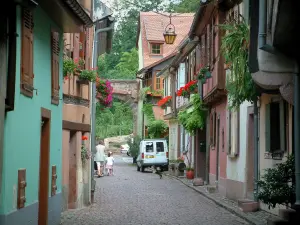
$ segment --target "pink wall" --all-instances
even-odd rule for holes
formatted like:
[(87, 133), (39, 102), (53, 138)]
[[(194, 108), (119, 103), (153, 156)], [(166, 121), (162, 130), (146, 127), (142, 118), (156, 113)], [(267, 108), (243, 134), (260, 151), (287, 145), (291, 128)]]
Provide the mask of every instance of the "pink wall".
[[(220, 128), (219, 137), (217, 137), (217, 139), (219, 138), (219, 176), (222, 178), (226, 178), (227, 155), (226, 148), (226, 114), (227, 100), (226, 98), (224, 99), (218, 103), (212, 106), (212, 110), (216, 109), (217, 117), (218, 119), (218, 114), (220, 117)], [(215, 175), (216, 175), (217, 154), (217, 149), (214, 147), (210, 147), (210, 166), (209, 164), (210, 169), (209, 173)], [(222, 130), (224, 131), (223, 136), (222, 134)]]

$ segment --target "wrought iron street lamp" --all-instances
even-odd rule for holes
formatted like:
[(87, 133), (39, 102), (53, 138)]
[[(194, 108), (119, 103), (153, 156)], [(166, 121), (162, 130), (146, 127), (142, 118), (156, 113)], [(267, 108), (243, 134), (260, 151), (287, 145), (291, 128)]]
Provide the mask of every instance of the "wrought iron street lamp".
[(174, 44), (177, 34), (175, 32), (175, 26), (172, 24), (171, 19), (171, 15), (169, 17), (170, 19), (170, 23), (166, 26), (165, 31), (163, 35), (164, 35), (165, 43), (170, 45)]

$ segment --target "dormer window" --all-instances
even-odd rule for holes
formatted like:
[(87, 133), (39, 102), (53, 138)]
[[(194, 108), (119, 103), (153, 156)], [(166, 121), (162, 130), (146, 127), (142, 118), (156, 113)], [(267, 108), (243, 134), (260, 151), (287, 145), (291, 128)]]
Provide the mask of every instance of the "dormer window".
[(151, 54), (156, 55), (162, 55), (162, 47), (163, 45), (159, 43), (150, 43), (150, 50)]

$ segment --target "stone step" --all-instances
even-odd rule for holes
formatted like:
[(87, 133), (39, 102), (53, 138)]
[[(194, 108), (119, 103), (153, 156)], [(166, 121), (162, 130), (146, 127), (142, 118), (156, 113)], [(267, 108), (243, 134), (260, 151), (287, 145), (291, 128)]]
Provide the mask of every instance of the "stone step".
[(292, 223), (291, 223), (285, 220), (275, 220), (267, 219), (267, 225), (283, 225), (294, 224)]
[(203, 186), (204, 184), (204, 182), (202, 178), (194, 178), (193, 182), (193, 186)]
[(209, 193), (216, 193), (217, 191), (217, 187), (215, 186), (210, 185), (206, 186), (206, 191)]
[(238, 200), (238, 205), (241, 211), (246, 212), (254, 212), (259, 210), (259, 203), (252, 200), (246, 199), (242, 199)]

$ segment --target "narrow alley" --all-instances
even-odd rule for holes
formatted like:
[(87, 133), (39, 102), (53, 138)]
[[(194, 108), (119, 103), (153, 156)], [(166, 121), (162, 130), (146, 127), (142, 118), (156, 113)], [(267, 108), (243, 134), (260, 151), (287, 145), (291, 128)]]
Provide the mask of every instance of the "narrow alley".
[(194, 225), (198, 224), (205, 225), (221, 225), (228, 224), (233, 225), (248, 224), (248, 223), (215, 204), (209, 200), (185, 186), (181, 183), (166, 176), (161, 179), (157, 175), (147, 171), (144, 173), (137, 171), (135, 166), (129, 165), (130, 159), (119, 156), (116, 156), (116, 162), (114, 167), (115, 175), (111, 177), (96, 178), (97, 184), (95, 195), (95, 204), (87, 208), (79, 210), (65, 212), (62, 216), (62, 225), (105, 225), (127, 225), (131, 224), (140, 225), (164, 225), (168, 224), (177, 225)]

